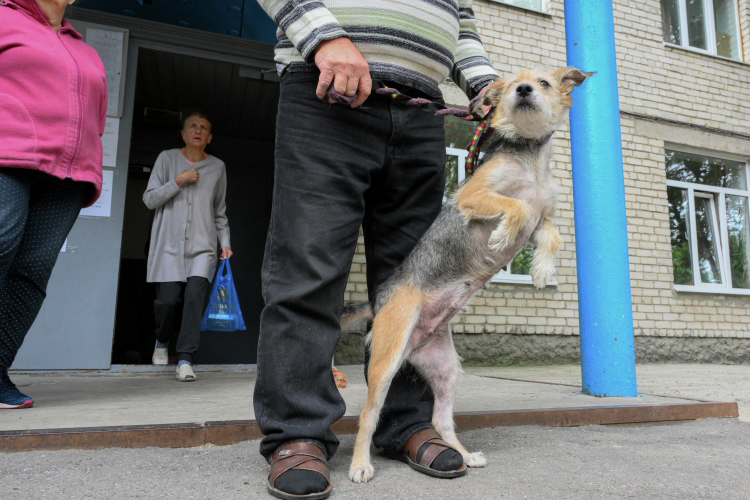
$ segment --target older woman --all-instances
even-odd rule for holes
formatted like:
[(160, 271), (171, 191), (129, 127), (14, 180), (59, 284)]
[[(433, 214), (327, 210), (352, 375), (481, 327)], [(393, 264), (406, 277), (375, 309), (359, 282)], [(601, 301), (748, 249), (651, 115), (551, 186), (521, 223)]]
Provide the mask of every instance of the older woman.
[(206, 153), (205, 149), (212, 139), (210, 122), (206, 114), (196, 111), (183, 112), (182, 138), (185, 144), (183, 148), (164, 151), (160, 154), (152, 171), (143, 199), (148, 208), (156, 210), (151, 236), (147, 268), (147, 281), (156, 283), (157, 298), (155, 302), (156, 342), (152, 363), (165, 366), (168, 360), (167, 351), (178, 306), (183, 303), (182, 323), (176, 346), (179, 357), (176, 375), (179, 381), (192, 381), (196, 378), (191, 366), (193, 355), (199, 350), (200, 328), (206, 296), (217, 265), (217, 241), (222, 246), (221, 259), (231, 257), (229, 230), (225, 209), (226, 177), (224, 162)]
[(33, 406), (32, 399), (19, 391), (9, 378), (7, 372), (42, 305), (49, 277), (62, 245), (82, 208), (93, 204), (101, 192), (102, 145), (100, 139), (105, 126), (107, 91), (105, 71), (99, 56), (63, 18), (64, 10), (74, 0), (0, 0), (0, 408), (24, 408)]

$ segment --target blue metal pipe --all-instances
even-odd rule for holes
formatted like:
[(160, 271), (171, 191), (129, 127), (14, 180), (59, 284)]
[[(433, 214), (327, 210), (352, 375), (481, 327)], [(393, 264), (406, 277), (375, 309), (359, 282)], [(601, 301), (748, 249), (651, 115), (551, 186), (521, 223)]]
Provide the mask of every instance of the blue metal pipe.
[(623, 165), (612, 1), (594, 0), (564, 0), (568, 65), (597, 73), (574, 92), (574, 104), (570, 114), (576, 247), (582, 374), (582, 392), (596, 396), (637, 396), (634, 341), (625, 201)]

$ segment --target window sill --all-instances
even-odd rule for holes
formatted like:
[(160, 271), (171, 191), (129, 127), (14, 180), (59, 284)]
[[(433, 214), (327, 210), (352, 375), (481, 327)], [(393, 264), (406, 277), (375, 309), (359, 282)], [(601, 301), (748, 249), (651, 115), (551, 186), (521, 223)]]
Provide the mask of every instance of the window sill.
[[(524, 285), (533, 285), (532, 279), (530, 275), (514, 275), (508, 274), (506, 275), (497, 275), (493, 277), (490, 281), (490, 283), (497, 284)], [(559, 284), (555, 281), (549, 281), (546, 286), (556, 286)]]
[(508, 6), (517, 9), (525, 11), (543, 15), (550, 18), (555, 17), (551, 13), (531, 8), (515, 5), (502, 0), (488, 0), (489, 3), (496, 3)]
[(709, 287), (701, 287), (686, 285), (674, 285), (674, 291), (682, 293), (693, 293), (719, 295), (739, 295), (750, 296), (750, 289), (734, 289), (715, 287), (717, 288)]
[(729, 62), (740, 64), (744, 66), (750, 66), (750, 63), (740, 60), (729, 58), (698, 49), (692, 47), (673, 44), (667, 42), (663, 42), (664, 47), (665, 46), (673, 49), (677, 49), (692, 53), (706, 56)]

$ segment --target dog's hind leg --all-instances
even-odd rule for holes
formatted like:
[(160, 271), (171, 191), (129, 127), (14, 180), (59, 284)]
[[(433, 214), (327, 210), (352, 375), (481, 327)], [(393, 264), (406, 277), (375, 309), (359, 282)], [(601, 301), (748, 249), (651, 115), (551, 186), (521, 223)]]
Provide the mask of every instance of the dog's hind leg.
[(455, 430), (453, 415), (457, 376), (460, 369), (459, 359), (454, 347), (448, 323), (440, 326), (428, 344), (418, 350), (412, 352), (408, 358), (410, 363), (414, 365), (430, 386), (434, 395), (434, 401), (432, 425), (444, 441), (456, 449), (462, 456), (465, 464), (470, 467), (485, 467), (487, 462), (482, 452), (469, 453), (458, 440)]
[(368, 395), (366, 404), (360, 417), (359, 428), (349, 475), (350, 479), (355, 482), (366, 482), (373, 477), (374, 471), (370, 459), (370, 446), (388, 390), (394, 377), (405, 359), (408, 342), (418, 320), (424, 300), (423, 292), (412, 285), (402, 285), (391, 293), (386, 303), (373, 320), (371, 336), (371, 355), (368, 374)]

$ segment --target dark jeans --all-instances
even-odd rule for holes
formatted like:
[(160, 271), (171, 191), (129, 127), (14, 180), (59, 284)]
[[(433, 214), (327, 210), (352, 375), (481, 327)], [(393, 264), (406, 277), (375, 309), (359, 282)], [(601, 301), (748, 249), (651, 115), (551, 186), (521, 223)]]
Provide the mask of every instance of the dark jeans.
[(187, 283), (181, 282), (155, 282), (156, 298), (154, 304), (156, 337), (159, 342), (168, 343), (174, 330), (174, 324), (176, 315), (184, 298), (184, 303), (182, 309), (182, 320), (176, 346), (179, 360), (184, 360), (192, 362), (192, 358), (199, 348), (200, 338), (200, 326), (206, 307), (207, 293), (210, 287), (210, 281), (204, 277), (192, 276), (187, 279)]
[(63, 244), (92, 188), (86, 183), (76, 182), (69, 179), (61, 180), (41, 172), (25, 169), (0, 168), (0, 372), (9, 368), (14, 360), (45, 299), (48, 281)]
[[(364, 231), (369, 297), (390, 276), (434, 220), (441, 208), (445, 174), (445, 139), (442, 118), (434, 117), (433, 112), (405, 106), (380, 95), (373, 95), (358, 109), (323, 103), (315, 97), (317, 75), (293, 74), (282, 77), (277, 125), (275, 179), (272, 214), (266, 245), (262, 276), (265, 307), (261, 315), (257, 378), (254, 397), (255, 414), (264, 435), (260, 453), (267, 457), (280, 445), (291, 440), (305, 440), (321, 445), (329, 457), (335, 453), (339, 442), (329, 427), (345, 413), (345, 405), (331, 374), (331, 360), (340, 335), (339, 319), (345, 288), (361, 225)], [(394, 379), (374, 441), (375, 446), (399, 450), (414, 431), (430, 426), (433, 396), (424, 381), (407, 368)], [(419, 97), (419, 92), (402, 89), (406, 93)]]

